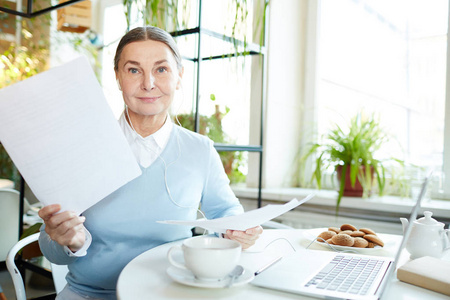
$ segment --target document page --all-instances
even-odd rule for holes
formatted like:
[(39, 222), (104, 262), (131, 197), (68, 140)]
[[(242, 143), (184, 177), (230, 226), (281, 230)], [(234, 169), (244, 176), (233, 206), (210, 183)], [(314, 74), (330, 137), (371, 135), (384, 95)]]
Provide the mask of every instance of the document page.
[(194, 227), (199, 227), (219, 233), (226, 233), (227, 229), (244, 231), (247, 229), (260, 225), (277, 217), (302, 204), (314, 197), (314, 194), (310, 194), (302, 200), (294, 199), (283, 205), (276, 205), (270, 204), (258, 209), (252, 210), (239, 215), (209, 220), (204, 220), (204, 219), (192, 221), (173, 220), (157, 221), (160, 223), (184, 225)]
[(62, 204), (62, 210), (69, 210), (80, 213), (141, 174), (140, 168), (103, 94), (102, 90), (86, 57), (80, 57), (66, 64), (52, 69), (0, 90), (0, 140), (16, 166), (35, 195), (45, 205), (57, 203)]

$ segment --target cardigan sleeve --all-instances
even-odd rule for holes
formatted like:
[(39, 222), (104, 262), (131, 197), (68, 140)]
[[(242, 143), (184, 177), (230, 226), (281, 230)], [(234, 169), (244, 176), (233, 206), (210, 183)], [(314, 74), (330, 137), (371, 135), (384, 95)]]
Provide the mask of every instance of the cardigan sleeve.
[(86, 228), (85, 231), (85, 243), (81, 249), (74, 253), (67, 247), (59, 245), (57, 242), (53, 241), (45, 231), (45, 224), (40, 228), (39, 244), (41, 251), (48, 260), (53, 263), (60, 265), (66, 265), (71, 263), (78, 258), (85, 256), (90, 245), (92, 241), (92, 236)]
[(219, 155), (213, 145), (211, 140), (209, 147), (209, 159), (208, 174), (201, 202), (201, 208), (208, 219), (211, 219), (240, 214), (244, 212), (243, 208), (239, 201), (234, 194), (230, 186), (230, 182), (226, 174)]

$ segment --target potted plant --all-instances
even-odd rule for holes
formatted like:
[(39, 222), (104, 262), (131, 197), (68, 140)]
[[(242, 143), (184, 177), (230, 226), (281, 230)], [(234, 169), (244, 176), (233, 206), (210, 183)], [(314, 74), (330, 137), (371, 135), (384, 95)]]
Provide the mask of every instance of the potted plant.
[[(225, 112), (222, 112), (219, 105), (215, 105), (215, 111), (211, 116), (199, 115), (199, 128), (198, 133), (207, 136), (216, 143), (221, 144), (226, 144), (230, 142), (230, 138), (224, 131), (222, 125), (222, 120), (228, 113), (230, 109), (225, 106)], [(226, 173), (232, 183), (239, 183), (245, 181), (245, 175), (239, 170), (243, 163), (242, 153), (238, 151), (218, 151)], [(194, 131), (195, 125), (195, 118), (193, 113), (188, 113), (186, 114), (177, 114), (174, 118), (174, 122), (187, 129)], [(215, 96), (211, 93), (210, 99), (215, 102)]]
[(377, 156), (379, 150), (389, 139), (388, 135), (382, 128), (380, 124), (373, 115), (370, 117), (365, 117), (360, 113), (351, 119), (348, 128), (344, 129), (337, 125), (325, 135), (322, 142), (312, 144), (301, 158), (299, 163), (304, 164), (307, 159), (315, 155), (315, 165), (311, 180), (316, 182), (319, 189), (322, 187), (322, 181), (325, 170), (333, 169), (337, 174), (338, 180), (340, 181), (339, 186), (338, 196), (336, 204), (336, 214), (337, 216), (342, 196), (348, 196), (366, 197), (371, 194), (375, 180), (378, 188), (378, 192), (381, 196), (384, 191), (386, 183), (386, 165), (394, 163), (403, 166), (403, 162), (399, 159), (391, 158), (384, 160), (380, 160)]

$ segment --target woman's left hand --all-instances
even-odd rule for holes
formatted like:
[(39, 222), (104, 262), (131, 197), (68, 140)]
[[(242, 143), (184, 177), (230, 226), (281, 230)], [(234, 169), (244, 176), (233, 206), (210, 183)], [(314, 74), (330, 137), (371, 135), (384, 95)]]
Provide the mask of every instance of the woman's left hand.
[(245, 231), (233, 230), (227, 230), (226, 234), (224, 234), (224, 238), (226, 238), (237, 241), (242, 245), (242, 249), (246, 249), (255, 244), (256, 241), (262, 233), (264, 229), (260, 226), (255, 226), (257, 227), (250, 228)]

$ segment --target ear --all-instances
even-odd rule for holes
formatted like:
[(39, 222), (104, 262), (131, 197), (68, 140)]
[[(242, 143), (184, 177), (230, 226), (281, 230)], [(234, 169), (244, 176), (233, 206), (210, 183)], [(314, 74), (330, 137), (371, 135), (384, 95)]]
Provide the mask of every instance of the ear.
[(115, 74), (116, 80), (117, 85), (119, 90), (122, 91), (121, 85), (119, 79), (117, 75), (117, 71)]
[(184, 73), (184, 67), (183, 67), (179, 70), (178, 77), (176, 88), (177, 90), (181, 88), (182, 84), (182, 77)]

